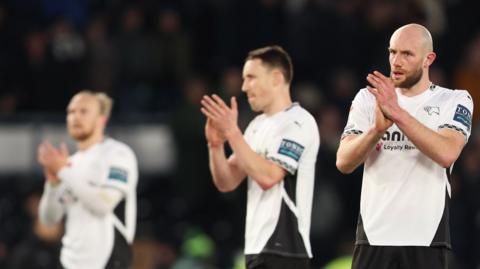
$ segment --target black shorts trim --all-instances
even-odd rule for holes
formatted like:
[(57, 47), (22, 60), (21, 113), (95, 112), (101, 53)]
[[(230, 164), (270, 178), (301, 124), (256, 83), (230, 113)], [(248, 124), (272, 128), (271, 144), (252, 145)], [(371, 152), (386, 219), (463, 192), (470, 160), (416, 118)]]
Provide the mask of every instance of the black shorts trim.
[(450, 249), (443, 247), (400, 246), (378, 246), (356, 245), (353, 254), (352, 269), (368, 269), (377, 268), (400, 269), (428, 269), (432, 268), (439, 269), (447, 269), (452, 268), (452, 253)]
[(246, 268), (249, 269), (280, 269), (278, 268), (285, 269), (310, 269), (310, 258), (304, 258), (288, 257), (274, 254), (264, 253), (260, 254), (250, 255), (246, 255)]

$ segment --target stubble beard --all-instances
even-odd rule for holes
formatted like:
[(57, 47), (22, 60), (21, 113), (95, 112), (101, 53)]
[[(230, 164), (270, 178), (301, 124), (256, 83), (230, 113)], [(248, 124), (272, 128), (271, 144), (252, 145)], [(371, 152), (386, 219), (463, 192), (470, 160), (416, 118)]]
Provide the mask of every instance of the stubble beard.
[(421, 79), (423, 75), (423, 71), (422, 68), (419, 68), (418, 70), (411, 75), (406, 77), (404, 81), (396, 82), (395, 80), (394, 83), (395, 87), (401, 88), (404, 89), (409, 89), (416, 85)]
[(87, 140), (92, 136), (94, 132), (94, 128), (90, 128), (89, 130), (79, 131), (81, 132), (76, 132), (70, 131), (70, 135), (74, 140), (78, 142), (82, 142)]

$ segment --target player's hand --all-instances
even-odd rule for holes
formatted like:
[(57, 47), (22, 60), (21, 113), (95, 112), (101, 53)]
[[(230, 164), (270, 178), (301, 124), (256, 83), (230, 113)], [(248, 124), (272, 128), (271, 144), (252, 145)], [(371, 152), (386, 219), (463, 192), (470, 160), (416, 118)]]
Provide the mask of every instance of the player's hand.
[(387, 118), (394, 121), (398, 114), (401, 109), (398, 103), (398, 99), (395, 91), (395, 87), (391, 79), (385, 76), (378, 71), (374, 71), (374, 72), (367, 75), (367, 80), (373, 87), (367, 85), (367, 89), (374, 95), (381, 110), (385, 116)]
[(378, 133), (382, 133), (382, 134), (389, 128), (393, 125), (393, 121), (387, 118), (381, 110), (379, 105), (377, 101), (377, 103), (375, 107), (375, 129)]
[(45, 141), (39, 145), (38, 150), (38, 159), (39, 163), (43, 166), (47, 180), (54, 180), (52, 181), (58, 180), (57, 174), (61, 168), (68, 165), (68, 160), (69, 154), (66, 145), (62, 143), (59, 149), (56, 148), (49, 143)]
[(221, 132), (212, 125), (211, 121), (208, 117), (205, 126), (205, 135), (208, 142), (209, 147), (217, 147), (222, 145), (225, 143), (226, 139), (221, 133)]
[(238, 112), (237, 103), (235, 97), (231, 97), (231, 106), (229, 107), (221, 98), (214, 94), (211, 97), (206, 95), (203, 98), (201, 102), (202, 106), (201, 110), (204, 115), (210, 120), (210, 124), (217, 130), (220, 132), (221, 136), (227, 138), (235, 132), (239, 131), (238, 123)]

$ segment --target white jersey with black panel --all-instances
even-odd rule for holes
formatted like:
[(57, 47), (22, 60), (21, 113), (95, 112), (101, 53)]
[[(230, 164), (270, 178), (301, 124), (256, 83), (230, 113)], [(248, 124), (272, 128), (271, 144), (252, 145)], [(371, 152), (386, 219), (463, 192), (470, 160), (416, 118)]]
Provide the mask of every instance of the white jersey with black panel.
[[(131, 244), (134, 238), (136, 219), (136, 189), (138, 178), (137, 161), (134, 153), (127, 145), (111, 138), (107, 138), (100, 143), (94, 145), (83, 151), (79, 151), (70, 157), (68, 167), (62, 168), (58, 175), (61, 180), (60, 186), (54, 187), (47, 183), (40, 207), (40, 217), (47, 220), (53, 216), (58, 221), (63, 214), (66, 218), (66, 231), (62, 241), (62, 246), (60, 258), (62, 264), (66, 269), (104, 268), (108, 261), (116, 244), (124, 240)], [(119, 219), (114, 212), (114, 208), (108, 208), (101, 204), (109, 204), (115, 195), (119, 195), (124, 211), (119, 215), (123, 215), (124, 219)], [(117, 229), (124, 238), (115, 238), (115, 229)]]
[(263, 157), (277, 164), (288, 172), (284, 179), (268, 190), (263, 190), (252, 178), (248, 178), (248, 188), (245, 245), (245, 254), (272, 253), (292, 257), (312, 257), (309, 237), (315, 173), (315, 164), (319, 147), (319, 132), (314, 118), (304, 109), (297, 102), (287, 109), (270, 116), (263, 114), (256, 117), (248, 126), (244, 137), (251, 148)]
[[(451, 247), (448, 222), (450, 191), (449, 175), (453, 166), (447, 169), (438, 164), (417, 149), (412, 143), (395, 124), (389, 128), (365, 161), (361, 194), (360, 213), (357, 231), (357, 244), (367, 244), (381, 246), (440, 246)], [(468, 140), (471, 130), (471, 121), (473, 109), (472, 97), (465, 90), (454, 90), (432, 85), (427, 90), (417, 96), (409, 97), (403, 95), (397, 90), (398, 101), (400, 106), (425, 126), (435, 131), (446, 128), (458, 131)], [(364, 133), (374, 125), (376, 100), (374, 96), (366, 89), (361, 89), (354, 99), (343, 136)]]

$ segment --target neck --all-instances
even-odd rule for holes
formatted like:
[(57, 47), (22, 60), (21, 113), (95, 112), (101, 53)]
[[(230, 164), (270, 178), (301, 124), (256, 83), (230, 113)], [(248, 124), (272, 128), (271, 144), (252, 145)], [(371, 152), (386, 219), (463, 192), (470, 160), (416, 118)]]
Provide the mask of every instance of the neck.
[(101, 133), (99, 134), (94, 134), (82, 141), (77, 141), (77, 148), (79, 151), (83, 151), (94, 145), (103, 141), (104, 137), (105, 136)]
[(287, 88), (283, 89), (280, 90), (278, 95), (273, 98), (272, 97), (272, 102), (268, 108), (263, 111), (263, 113), (269, 116), (273, 115), (277, 113), (286, 109), (292, 105), (292, 102), (289, 91), (289, 90), (288, 86)]
[(422, 93), (427, 90), (432, 83), (429, 78), (428, 73), (426, 73), (421, 79), (418, 83), (413, 86), (409, 88), (400, 88), (402, 95), (410, 97), (418, 95)]

